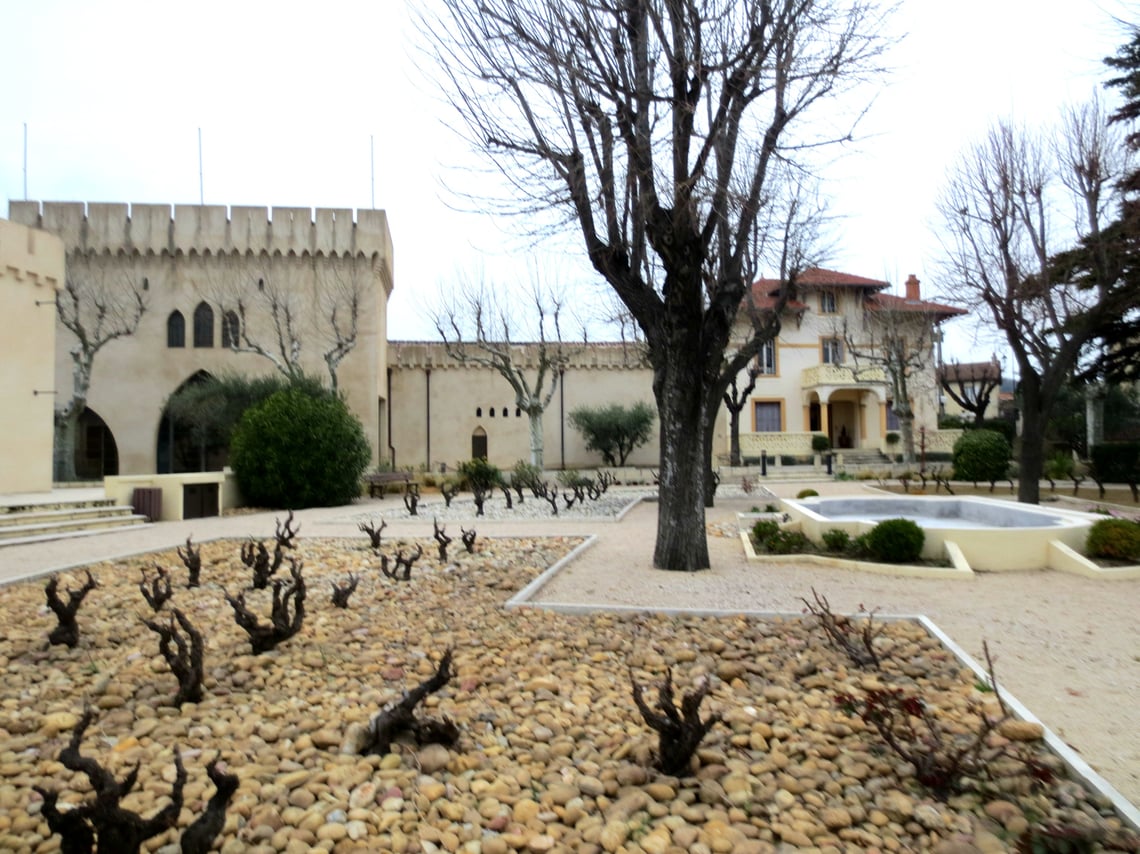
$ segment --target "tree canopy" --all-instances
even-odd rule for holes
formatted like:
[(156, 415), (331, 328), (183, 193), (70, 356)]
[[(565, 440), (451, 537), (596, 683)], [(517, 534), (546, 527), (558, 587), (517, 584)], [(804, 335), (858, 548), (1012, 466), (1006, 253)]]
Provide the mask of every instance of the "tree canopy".
[[(660, 422), (660, 495), (654, 565), (666, 569), (693, 570), (710, 566), (703, 512), (710, 449), (708, 435), (727, 382), (721, 372), (734, 318), (767, 250), (771, 207), (787, 189), (810, 148), (850, 138), (851, 126), (837, 124), (842, 110), (817, 110), (874, 71), (883, 48), (881, 11), (872, 0), (505, 0), (442, 0), (443, 12), (422, 24), (446, 79), (444, 90), (472, 147), (504, 177), (514, 209), (553, 229), (576, 231), (591, 265), (619, 297), (644, 334)], [(817, 117), (809, 132), (795, 136), (808, 113)]]

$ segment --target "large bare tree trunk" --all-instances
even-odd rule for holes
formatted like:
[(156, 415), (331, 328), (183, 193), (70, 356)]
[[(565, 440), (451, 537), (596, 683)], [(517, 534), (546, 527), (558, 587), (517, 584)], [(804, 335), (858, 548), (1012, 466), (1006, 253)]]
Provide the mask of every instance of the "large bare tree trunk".
[(710, 564), (705, 527), (705, 497), (708, 460), (703, 428), (705, 424), (701, 368), (695, 361), (678, 352), (671, 355), (658, 391), (658, 409), (660, 428), (660, 449), (658, 530), (653, 565), (662, 569), (693, 571), (709, 568)]

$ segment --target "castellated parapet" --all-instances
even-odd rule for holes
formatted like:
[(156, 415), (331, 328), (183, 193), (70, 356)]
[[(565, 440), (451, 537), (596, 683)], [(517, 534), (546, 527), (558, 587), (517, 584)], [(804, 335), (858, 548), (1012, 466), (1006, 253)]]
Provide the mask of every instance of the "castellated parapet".
[(149, 204), (13, 201), (9, 203), (10, 220), (59, 235), (69, 251), (152, 254), (156, 255), (253, 253), (359, 256), (384, 258), (391, 264), (392, 242), (385, 211), (318, 208), (275, 207), (203, 205)]

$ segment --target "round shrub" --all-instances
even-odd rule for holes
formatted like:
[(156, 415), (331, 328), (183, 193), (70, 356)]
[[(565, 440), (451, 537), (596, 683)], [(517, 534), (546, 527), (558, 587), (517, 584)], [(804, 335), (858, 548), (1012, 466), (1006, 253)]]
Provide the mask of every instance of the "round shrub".
[(1094, 523), (1090, 529), (1086, 544), (1086, 550), (1089, 556), (1117, 560), (1140, 560), (1140, 524), (1125, 519), (1106, 519)]
[(879, 523), (867, 534), (866, 546), (871, 556), (877, 560), (893, 563), (903, 563), (916, 560), (920, 556), (925, 540), (924, 530), (912, 520), (899, 518), (885, 520)]
[(813, 434), (811, 441), (812, 450), (817, 453), (822, 453), (827, 451), (830, 449), (831, 445), (829, 438), (822, 434)]
[(840, 529), (829, 529), (822, 533), (823, 544), (827, 551), (835, 553), (842, 553), (848, 550), (851, 544), (851, 536), (847, 531)]
[(255, 506), (292, 509), (348, 504), (359, 495), (361, 477), (369, 462), (370, 450), (361, 425), (342, 400), (329, 392), (315, 393), (297, 388), (290, 388), (274, 394), (261, 403), (247, 410), (235, 430), (231, 444), (231, 463), (245, 502)]
[(807, 488), (802, 490), (797, 493), (797, 499), (801, 499), (818, 496), (819, 494), (815, 489)]
[(1008, 471), (1011, 452), (1010, 444), (1003, 435), (995, 431), (985, 430), (967, 430), (955, 443), (953, 453), (953, 464), (955, 475), (958, 479), (969, 481), (983, 481), (990, 482), (1003, 478)]

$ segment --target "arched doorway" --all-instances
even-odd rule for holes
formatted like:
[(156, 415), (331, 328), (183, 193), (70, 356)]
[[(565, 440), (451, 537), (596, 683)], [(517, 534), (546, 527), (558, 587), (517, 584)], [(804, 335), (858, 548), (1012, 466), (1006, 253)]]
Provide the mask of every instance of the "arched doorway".
[(93, 409), (85, 408), (79, 417), (74, 447), (76, 477), (80, 480), (99, 480), (106, 476), (113, 476), (119, 474), (119, 462), (116, 443), (111, 431), (103, 419)]
[(486, 431), (481, 427), (477, 427), (473, 432), (471, 438), (471, 459), (488, 459), (488, 439)]
[[(222, 470), (228, 459), (228, 447), (216, 437), (206, 423), (172, 419), (168, 403), (164, 407), (158, 430), (156, 445), (156, 472), (161, 473), (173, 473)], [(200, 370), (179, 386), (171, 397), (189, 387), (201, 384), (212, 378), (208, 372)]]

